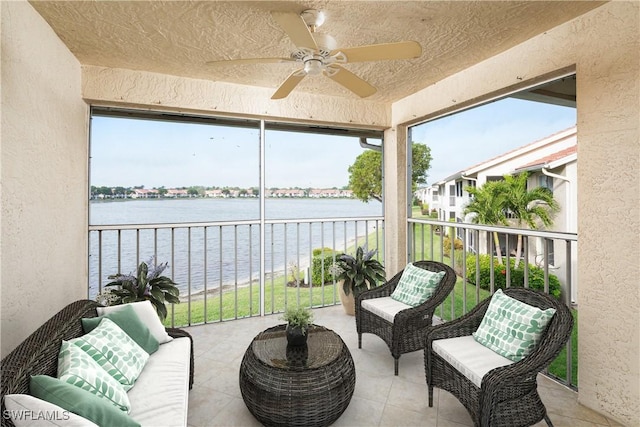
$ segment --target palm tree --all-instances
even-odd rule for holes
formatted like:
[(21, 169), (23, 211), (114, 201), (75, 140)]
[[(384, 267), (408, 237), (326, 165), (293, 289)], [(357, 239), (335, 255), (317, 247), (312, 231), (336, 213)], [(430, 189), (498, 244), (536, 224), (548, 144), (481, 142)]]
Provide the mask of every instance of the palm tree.
[[(522, 228), (525, 224), (532, 229), (538, 229), (540, 223), (546, 227), (552, 225), (552, 220), (553, 214), (559, 210), (559, 205), (554, 198), (552, 193), (549, 189), (542, 187), (537, 187), (530, 190), (527, 189), (527, 183), (528, 173), (525, 172), (515, 176), (505, 175), (502, 187), (508, 196), (503, 199), (505, 203), (504, 208), (514, 216), (518, 228)], [(517, 269), (519, 262), (522, 249), (522, 235), (518, 235), (517, 247), (515, 263)]]
[[(464, 209), (464, 214), (475, 214), (472, 220), (473, 223), (491, 225), (508, 225), (505, 213), (506, 193), (504, 190), (504, 183), (499, 181), (491, 181), (486, 183), (481, 187), (468, 187), (465, 189), (472, 197)], [(493, 231), (493, 235), (499, 264), (502, 264), (502, 257), (498, 233)]]

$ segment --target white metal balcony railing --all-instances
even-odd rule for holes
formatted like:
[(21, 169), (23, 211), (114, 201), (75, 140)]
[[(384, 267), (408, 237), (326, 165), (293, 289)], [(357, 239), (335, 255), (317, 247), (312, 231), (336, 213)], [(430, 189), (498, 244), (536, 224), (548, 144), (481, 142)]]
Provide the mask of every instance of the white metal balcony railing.
[[(181, 303), (170, 308), (167, 325), (186, 326), (283, 312), (287, 304), (320, 307), (337, 304), (340, 298), (329, 268), (341, 252), (353, 252), (356, 244), (378, 250), (378, 258), (384, 263), (383, 217), (264, 220), (264, 245), (261, 244), (261, 221), (95, 226), (89, 226), (89, 298), (94, 299), (104, 288), (109, 274), (134, 272), (139, 262), (154, 256), (158, 262), (169, 262), (170, 269), (164, 272), (179, 284)], [(408, 219), (409, 237), (408, 259), (412, 261), (421, 259), (440, 261), (452, 266), (460, 277), (451, 298), (440, 307), (438, 316), (446, 321), (466, 313), (503, 283), (509, 286), (520, 280), (528, 287), (533, 282), (549, 294), (560, 284), (561, 296), (568, 305), (575, 304), (576, 234), (517, 229), (423, 219)], [(494, 268), (494, 262), (489, 263), (489, 277), (483, 279), (488, 289), (466, 284), (482, 282), (480, 275), (480, 258), (474, 254), (485, 254), (495, 262), (493, 232), (498, 233), (503, 251), (504, 267)], [(522, 236), (522, 260), (529, 260), (530, 269), (514, 269), (511, 264), (516, 250), (509, 237)], [(565, 384), (574, 387), (572, 358), (567, 356)], [(468, 262), (475, 265), (475, 278), (467, 276)], [(455, 246), (446, 246), (448, 236), (457, 236)], [(572, 355), (571, 340), (567, 347), (567, 354)]]
[[(339, 253), (352, 251), (356, 244), (377, 250), (382, 262), (384, 217), (364, 217), (360, 218), (335, 218), (264, 221), (264, 246), (261, 245), (260, 220), (169, 224), (119, 225), (94, 225), (89, 227), (89, 298), (93, 299), (105, 288), (110, 274), (135, 272), (137, 265), (153, 256), (157, 262), (168, 262), (170, 268), (164, 273), (179, 285), (181, 304), (171, 307), (167, 323), (173, 326), (185, 326), (283, 312), (287, 304), (293, 300), (297, 304), (318, 307), (335, 304), (340, 301), (329, 270)], [(318, 263), (315, 276), (313, 272), (314, 262)]]

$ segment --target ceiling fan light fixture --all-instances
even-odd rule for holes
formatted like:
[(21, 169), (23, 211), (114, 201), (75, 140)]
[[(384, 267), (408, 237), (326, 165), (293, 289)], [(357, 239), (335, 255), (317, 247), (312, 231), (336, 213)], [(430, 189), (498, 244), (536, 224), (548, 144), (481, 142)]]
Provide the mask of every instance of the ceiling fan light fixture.
[(305, 60), (304, 65), (304, 71), (305, 71), (307, 75), (311, 75), (312, 76), (321, 74), (323, 69), (323, 64), (321, 60), (314, 58), (309, 59)]

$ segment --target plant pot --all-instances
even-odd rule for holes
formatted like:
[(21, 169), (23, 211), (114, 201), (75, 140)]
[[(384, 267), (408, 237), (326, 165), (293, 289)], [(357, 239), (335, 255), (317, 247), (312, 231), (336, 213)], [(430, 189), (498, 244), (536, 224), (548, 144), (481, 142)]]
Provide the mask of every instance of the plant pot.
[(306, 367), (308, 362), (308, 347), (306, 343), (303, 345), (295, 346), (291, 345), (287, 345), (286, 352), (286, 357), (289, 367)]
[(345, 313), (348, 315), (355, 316), (355, 299), (353, 290), (347, 296), (343, 287), (344, 281), (339, 281), (337, 284), (339, 292), (340, 299), (342, 303)]
[(302, 329), (298, 326), (293, 326), (287, 325), (286, 330), (286, 334), (288, 345), (294, 347), (301, 346), (305, 346), (307, 341), (307, 334), (302, 332)]

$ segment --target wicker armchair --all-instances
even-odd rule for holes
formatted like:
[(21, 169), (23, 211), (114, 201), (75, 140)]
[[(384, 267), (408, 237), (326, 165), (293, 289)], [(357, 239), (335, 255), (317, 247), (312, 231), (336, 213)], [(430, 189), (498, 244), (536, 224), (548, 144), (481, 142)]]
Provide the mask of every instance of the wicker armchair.
[(457, 276), (452, 268), (442, 263), (433, 261), (417, 261), (412, 265), (434, 272), (444, 271), (445, 274), (435, 292), (429, 299), (419, 306), (405, 309), (397, 313), (391, 322), (362, 307), (363, 300), (390, 296), (398, 284), (404, 270), (398, 273), (382, 286), (366, 291), (356, 296), (355, 307), (356, 324), (358, 336), (358, 346), (362, 349), (362, 333), (369, 333), (375, 334), (384, 340), (388, 346), (394, 359), (394, 367), (395, 375), (398, 375), (399, 358), (403, 354), (423, 349), (425, 344), (425, 332), (432, 324), (432, 320), (435, 309), (443, 302), (452, 290), (456, 282)]
[(433, 388), (437, 387), (452, 393), (467, 409), (475, 425), (496, 427), (501, 426), (529, 426), (544, 419), (549, 426), (553, 426), (537, 391), (537, 374), (544, 369), (555, 359), (570, 337), (573, 325), (573, 318), (568, 307), (553, 297), (538, 291), (522, 288), (509, 288), (502, 290), (506, 295), (541, 309), (555, 308), (556, 312), (549, 323), (538, 345), (529, 355), (520, 361), (490, 370), (481, 379), (481, 387), (477, 386), (464, 375), (433, 351), (433, 341), (443, 339), (468, 336), (477, 330), (492, 298), (487, 298), (465, 315), (455, 320), (431, 328), (427, 333), (425, 350), (425, 371), (429, 397), (429, 407), (433, 406)]

